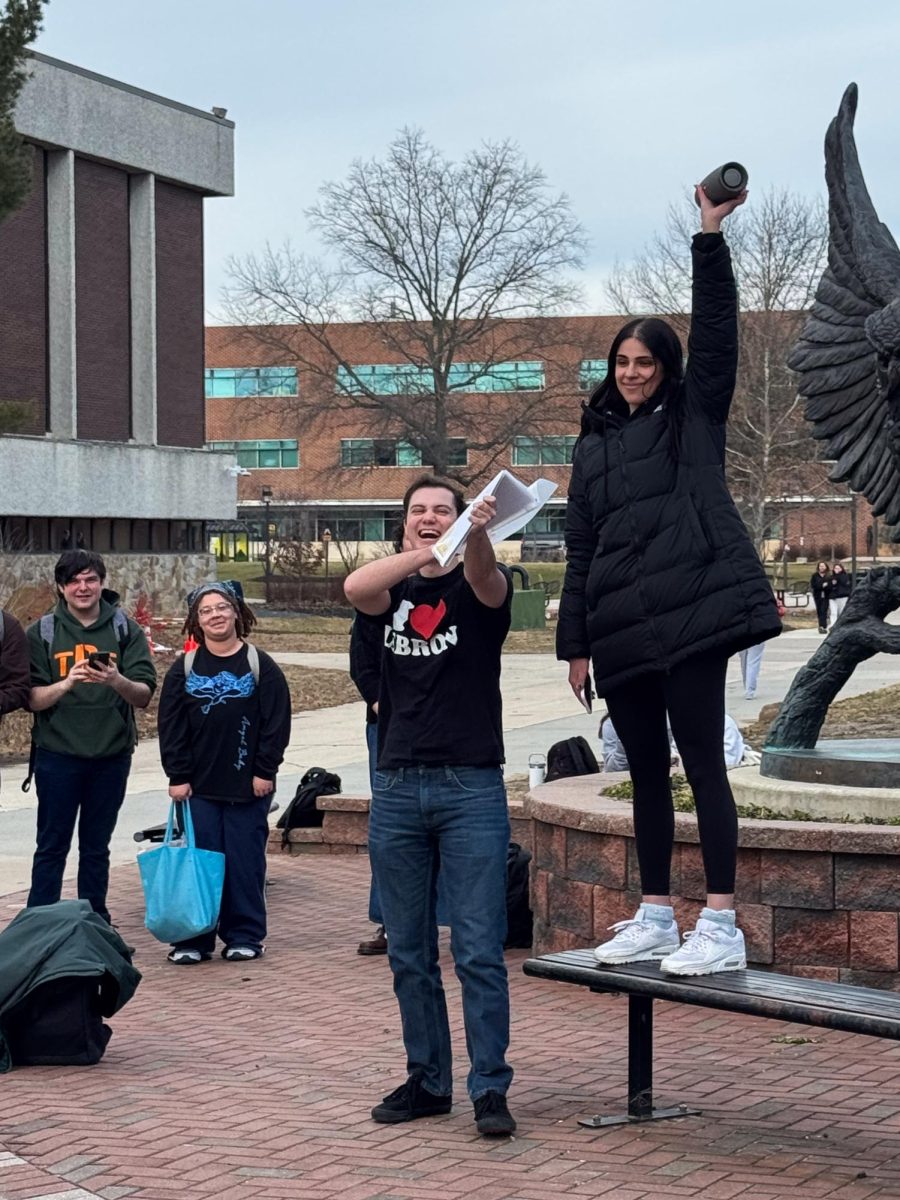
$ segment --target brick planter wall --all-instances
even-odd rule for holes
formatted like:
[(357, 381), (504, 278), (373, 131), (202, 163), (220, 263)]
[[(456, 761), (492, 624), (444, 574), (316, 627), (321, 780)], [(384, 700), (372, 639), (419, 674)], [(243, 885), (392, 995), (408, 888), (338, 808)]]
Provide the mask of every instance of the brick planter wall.
[[(748, 963), (802, 976), (900, 990), (900, 962), (898, 958), (898, 909), (900, 905), (900, 827), (740, 820), (736, 899), (737, 919), (746, 937)], [(607, 938), (609, 925), (632, 916), (641, 898), (630, 805), (597, 794), (602, 787), (623, 777), (594, 776), (542, 785), (525, 800), (525, 815), (533, 820), (532, 904), (535, 920), (535, 954), (594, 945)], [(682, 931), (692, 928), (705, 897), (705, 885), (695, 817), (677, 813), (671, 886), (676, 916)]]
[[(287, 844), (283, 845), (282, 831), (276, 828), (271, 830), (268, 845), (268, 853), (288, 853), (292, 855), (341, 853), (367, 853), (368, 816), (370, 800), (368, 795), (356, 796), (342, 794), (319, 798), (316, 806), (325, 813), (322, 828), (289, 830)], [(525, 818), (521, 802), (511, 801), (509, 807), (512, 839), (532, 851), (532, 821)]]

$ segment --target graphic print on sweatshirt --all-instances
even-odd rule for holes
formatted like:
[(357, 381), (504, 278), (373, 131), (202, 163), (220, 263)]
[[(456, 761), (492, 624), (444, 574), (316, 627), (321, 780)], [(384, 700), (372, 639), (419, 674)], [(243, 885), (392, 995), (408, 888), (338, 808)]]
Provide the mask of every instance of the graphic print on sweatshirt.
[(205, 676), (192, 671), (185, 682), (186, 691), (192, 696), (207, 702), (200, 707), (203, 714), (207, 715), (213, 706), (223, 704), (232, 699), (244, 699), (252, 696), (255, 690), (255, 680), (251, 671), (247, 671), (243, 676), (238, 676), (228, 671), (222, 671), (213, 676)]
[(428, 657), (441, 654), (458, 642), (458, 628), (455, 623), (442, 631), (438, 631), (448, 612), (446, 601), (441, 596), (434, 605), (422, 602), (416, 604), (406, 599), (402, 600), (393, 614), (391, 625), (385, 627), (384, 646), (396, 656)]

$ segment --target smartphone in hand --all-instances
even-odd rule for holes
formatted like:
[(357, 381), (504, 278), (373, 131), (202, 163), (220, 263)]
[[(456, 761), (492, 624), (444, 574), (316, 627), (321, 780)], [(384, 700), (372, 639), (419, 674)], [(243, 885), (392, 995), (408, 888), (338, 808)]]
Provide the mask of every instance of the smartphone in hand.
[(91, 651), (88, 656), (88, 662), (91, 667), (108, 666), (110, 662), (110, 652), (106, 651)]
[(578, 697), (586, 712), (592, 713), (592, 706), (593, 692), (590, 674), (587, 674), (584, 685), (580, 692)]

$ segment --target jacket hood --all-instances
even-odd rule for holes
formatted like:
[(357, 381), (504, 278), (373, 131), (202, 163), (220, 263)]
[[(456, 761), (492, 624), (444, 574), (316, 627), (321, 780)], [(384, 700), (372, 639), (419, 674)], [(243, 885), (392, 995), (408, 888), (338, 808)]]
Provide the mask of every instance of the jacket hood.
[(101, 592), (100, 611), (97, 619), (88, 626), (82, 625), (70, 612), (62, 596), (58, 601), (55, 611), (56, 616), (67, 630), (71, 632), (78, 640), (86, 631), (99, 629), (112, 621), (119, 603), (119, 594), (113, 590), (104, 588)]
[(625, 400), (617, 393), (608, 393), (604, 398), (602, 391), (604, 385), (600, 384), (591, 394), (587, 402), (582, 404), (581, 425), (581, 438), (594, 431), (603, 435), (608, 428), (618, 429), (633, 419), (639, 419), (656, 411), (661, 405), (652, 402), (653, 398), (639, 406), (632, 414)]

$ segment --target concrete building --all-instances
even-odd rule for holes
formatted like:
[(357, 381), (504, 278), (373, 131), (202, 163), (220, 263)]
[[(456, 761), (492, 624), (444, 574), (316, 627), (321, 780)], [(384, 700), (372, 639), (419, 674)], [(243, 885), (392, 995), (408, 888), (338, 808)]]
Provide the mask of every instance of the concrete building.
[[(176, 575), (208, 571), (206, 523), (234, 518), (236, 497), (233, 456), (206, 450), (204, 402), (203, 199), (233, 195), (233, 124), (229, 121), (35, 53), (15, 114), (16, 128), (33, 148), (34, 182), (29, 200), (0, 227), (0, 530), (4, 546), (54, 554), (67, 545), (87, 545), (105, 554), (196, 556), (196, 563), (180, 562)], [(176, 564), (161, 563), (162, 575)]]

